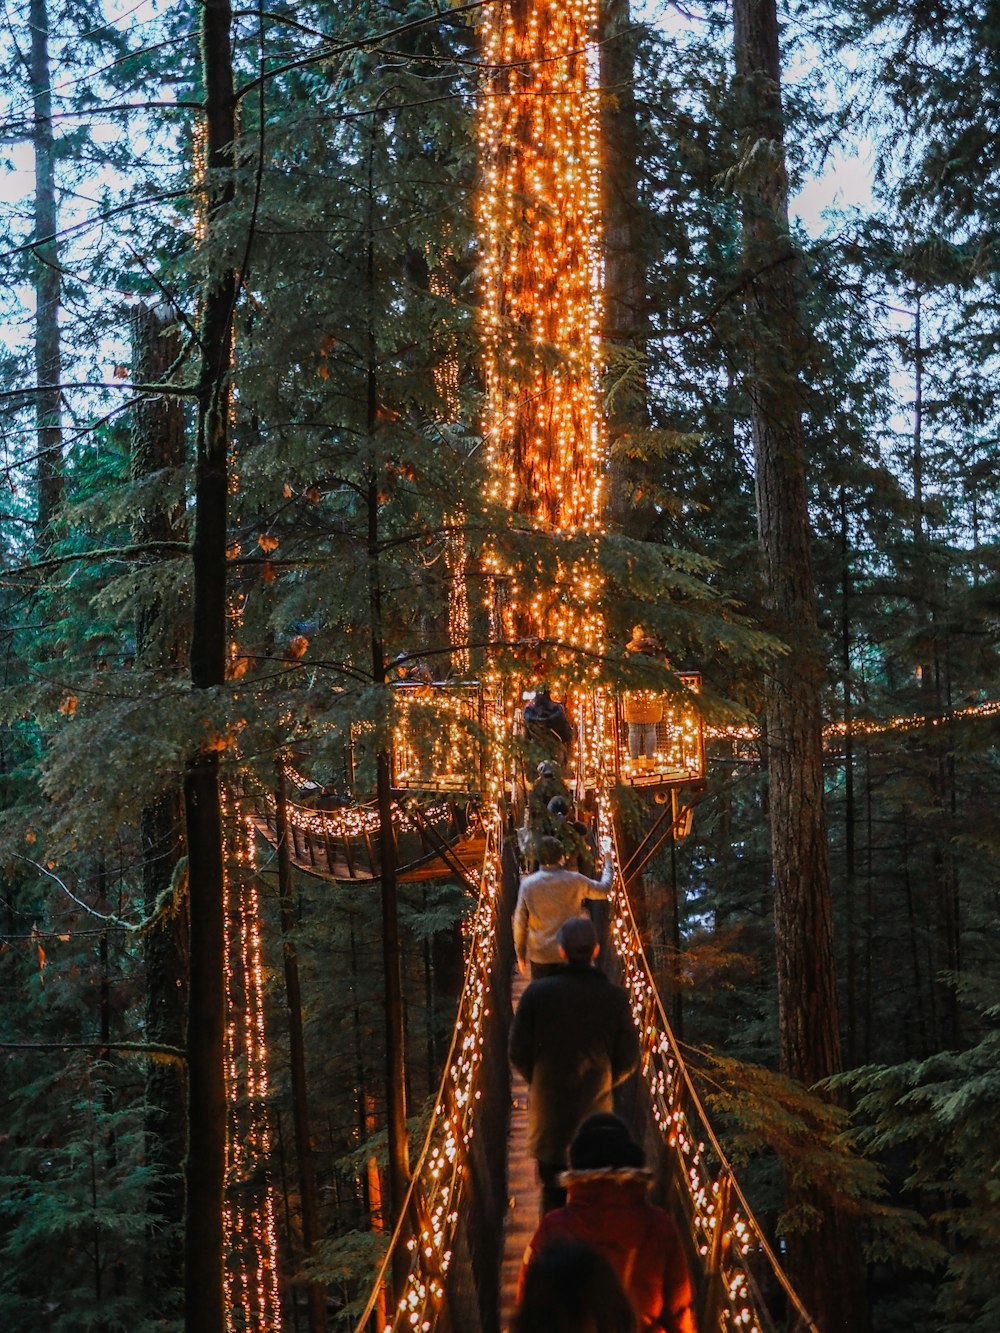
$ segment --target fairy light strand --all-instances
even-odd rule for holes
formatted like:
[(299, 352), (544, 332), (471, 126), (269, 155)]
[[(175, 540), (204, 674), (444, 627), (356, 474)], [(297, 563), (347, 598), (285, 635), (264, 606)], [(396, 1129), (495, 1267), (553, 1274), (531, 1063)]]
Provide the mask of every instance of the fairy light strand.
[[(801, 1327), (817, 1333), (747, 1203), (707, 1119), (666, 1018), (665, 1009), (652, 976), (624, 884), (619, 873), (611, 900), (611, 932), (641, 1043), (640, 1068), (649, 1090), (653, 1118), (672, 1158), (676, 1176), (688, 1200), (692, 1233), (696, 1249), (703, 1261), (713, 1256), (719, 1267), (724, 1298), (720, 1312), (720, 1327), (747, 1333), (765, 1333), (771, 1326), (750, 1267), (750, 1256), (768, 1266), (798, 1312)], [(603, 833), (614, 838), (614, 826), (605, 802), (601, 802), (600, 825)]]
[[(464, 928), (466, 968), (452, 1043), (401, 1216), (366, 1305), (355, 1327), (361, 1333), (375, 1308), (395, 1248), (401, 1241), (403, 1219), (410, 1214), (421, 1217), (420, 1231), (407, 1241), (411, 1265), (385, 1330), (428, 1330), (433, 1327), (444, 1298), (445, 1282), (451, 1264), (462, 1189), (480, 1095), (479, 1082), (484, 1050), (485, 1024), (491, 1013), (492, 970), (499, 922), (501, 823), (496, 814), (489, 826), (476, 909)], [(410, 1207), (416, 1195), (418, 1208)]]
[(269, 1177), (271, 1137), (268, 1107), (268, 1054), (264, 1009), (264, 969), (253, 823), (241, 814), (234, 797), (223, 791), (223, 839), (226, 988), (227, 992), (226, 1071), (228, 1117), (225, 1213), (227, 1329), (280, 1333), (281, 1317), (278, 1278), (278, 1245), (274, 1194)]

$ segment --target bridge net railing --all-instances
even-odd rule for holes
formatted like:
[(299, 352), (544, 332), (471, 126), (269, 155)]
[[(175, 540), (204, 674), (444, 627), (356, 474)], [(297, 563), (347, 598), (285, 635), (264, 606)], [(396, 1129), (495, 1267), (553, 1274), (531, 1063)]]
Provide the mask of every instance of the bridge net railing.
[(747, 1202), (713, 1129), (671, 1030), (621, 875), (617, 873), (610, 908), (609, 930), (617, 956), (621, 982), (629, 993), (633, 1017), (641, 1035), (641, 1073), (646, 1105), (662, 1149), (674, 1201), (685, 1218), (693, 1247), (697, 1282), (702, 1291), (701, 1316), (697, 1324), (703, 1333), (716, 1329), (744, 1333), (775, 1333), (776, 1326), (763, 1291), (781, 1291), (791, 1326), (806, 1333), (818, 1333)]
[[(499, 817), (489, 827), (476, 908), (468, 926), (464, 982), (450, 1048), (422, 1146), (412, 1170), (409, 1190), (367, 1303), (355, 1323), (355, 1333), (364, 1333), (388, 1286), (395, 1286), (394, 1299), (387, 1303), (386, 1330), (454, 1329), (456, 1333), (498, 1333), (499, 1264), (506, 1199), (506, 1129), (510, 1104), (510, 1077), (506, 1051), (510, 1009), (513, 948), (509, 922), (518, 888), (518, 869), (512, 844), (504, 842)], [(406, 1264), (398, 1262), (405, 1249)]]

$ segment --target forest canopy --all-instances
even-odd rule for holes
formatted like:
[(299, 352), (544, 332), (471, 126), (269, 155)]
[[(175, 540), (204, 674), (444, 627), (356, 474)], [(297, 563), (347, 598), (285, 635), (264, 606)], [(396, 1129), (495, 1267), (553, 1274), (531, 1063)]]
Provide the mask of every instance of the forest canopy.
[[(373, 869), (403, 855), (386, 829), (403, 783), (392, 743), (400, 681), (461, 683), (478, 701), (485, 680), (683, 693), (685, 673), (698, 673), (707, 763), (688, 832), (660, 845), (634, 891), (649, 960), (687, 1060), (760, 1220), (822, 1310), (840, 1308), (810, 1271), (817, 1220), (851, 1231), (859, 1327), (977, 1332), (997, 1325), (997, 965), (1000, 631), (998, 7), (917, 0), (636, 6), (604, 0), (588, 57), (601, 89), (601, 411), (607, 434), (606, 525), (569, 531), (507, 506), (492, 488), (484, 342), (483, 32), (493, 0), (189, 5), (158, 0), (17, 0), (0, 30), (2, 320), (0, 616), (0, 1326), (16, 1330), (220, 1329), (217, 1310), (191, 1318), (199, 1253), (221, 1252), (223, 1217), (268, 1180), (280, 1281), (265, 1296), (293, 1327), (350, 1329), (369, 1291), (407, 1176), (399, 1145), (422, 1132), (448, 1052), (474, 903), (466, 860), (384, 891), (331, 870), (361, 844)], [(504, 588), (526, 589), (550, 610), (583, 601), (572, 577), (589, 560), (603, 593), (600, 649), (498, 628)], [(279, 851), (286, 806), (358, 818), (346, 853), (326, 843), (326, 879)], [(415, 717), (410, 764), (454, 771), (490, 731), (482, 713), (460, 703), (441, 732)], [(224, 1108), (225, 1016), (235, 1006), (268, 1034), (247, 1045), (252, 1095)], [(619, 823), (637, 847), (658, 810), (634, 791), (619, 793)], [(443, 805), (422, 792), (411, 817), (431, 860)], [(794, 783), (808, 761), (780, 743), (801, 720), (812, 728), (815, 787)], [(223, 1132), (246, 1153), (238, 1189), (214, 1149)], [(826, 1017), (796, 1045), (794, 1017), (803, 992)], [(778, 504), (802, 492), (796, 542), (784, 545)], [(625, 650), (637, 622), (658, 644), (655, 666)], [(450, 810), (449, 838), (479, 836), (478, 818)], [(249, 920), (257, 952), (222, 966)], [(812, 804), (814, 868), (797, 855)], [(267, 1103), (271, 1138), (255, 1140), (254, 1106)], [(537, 756), (514, 743), (503, 754), (522, 773)]]

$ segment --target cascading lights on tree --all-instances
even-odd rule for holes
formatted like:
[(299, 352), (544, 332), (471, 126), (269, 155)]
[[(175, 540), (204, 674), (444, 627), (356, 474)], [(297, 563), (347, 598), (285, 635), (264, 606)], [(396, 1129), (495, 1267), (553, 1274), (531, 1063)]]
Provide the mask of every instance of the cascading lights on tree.
[(558, 530), (600, 531), (603, 502), (605, 435), (599, 395), (601, 295), (598, 104), (592, 76), (592, 44), (598, 16), (597, 0), (577, 0), (553, 6), (548, 0), (500, 1), (487, 19), (484, 60), (488, 73), (481, 100), (480, 135), (485, 184), (479, 199), (479, 226), (484, 255), (485, 428), (491, 465), (491, 495), (511, 510)]
[[(490, 467), (489, 498), (545, 533), (590, 534), (602, 531), (606, 443), (600, 393), (601, 262), (599, 124), (593, 40), (598, 18), (597, 0), (576, 0), (555, 6), (547, 0), (502, 0), (487, 12), (484, 35), (486, 78), (481, 98), (480, 133), (483, 185), (477, 207), (483, 256), (483, 329), (486, 396), (483, 427)], [(571, 597), (533, 589), (530, 595), (509, 578), (506, 638), (540, 637), (596, 652), (604, 633), (599, 606), (600, 580), (586, 559), (552, 560), (551, 582)]]

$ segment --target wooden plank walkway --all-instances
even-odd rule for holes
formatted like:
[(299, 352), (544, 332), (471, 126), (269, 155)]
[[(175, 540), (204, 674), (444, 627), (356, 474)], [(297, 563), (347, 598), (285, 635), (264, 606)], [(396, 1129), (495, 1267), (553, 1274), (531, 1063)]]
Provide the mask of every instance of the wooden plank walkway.
[[(527, 1085), (516, 1071), (512, 1071), (512, 1103), (507, 1148), (507, 1184), (508, 1208), (504, 1226), (504, 1244), (501, 1273), (501, 1331), (507, 1333), (515, 1310), (517, 1283), (523, 1254), (538, 1224), (540, 1195), (533, 1158), (528, 1150), (527, 1101)], [(515, 1007), (529, 980), (515, 971), (512, 986), (512, 1000)]]

